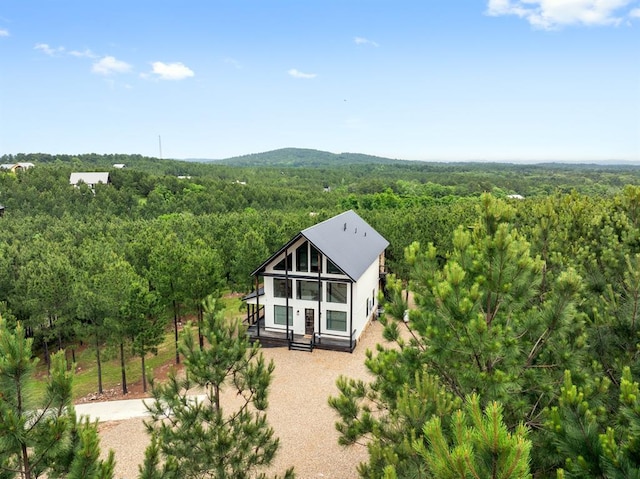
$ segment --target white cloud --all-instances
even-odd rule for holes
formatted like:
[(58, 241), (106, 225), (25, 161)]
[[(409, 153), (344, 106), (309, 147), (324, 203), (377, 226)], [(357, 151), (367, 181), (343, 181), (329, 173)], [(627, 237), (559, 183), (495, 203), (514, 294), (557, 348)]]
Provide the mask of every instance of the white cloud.
[(123, 61), (118, 60), (112, 56), (106, 56), (101, 59), (93, 64), (92, 72), (103, 75), (110, 75), (116, 73), (126, 73), (130, 71), (132, 67), (127, 63)]
[(630, 11), (629, 16), (632, 18), (640, 18), (640, 8), (635, 8)]
[(0, 37), (6, 37), (10, 36), (10, 34), (8, 30), (4, 29), (0, 29)]
[(354, 37), (354, 42), (358, 45), (370, 45), (376, 47), (380, 45), (374, 41), (361, 37)]
[(486, 13), (491, 16), (514, 15), (527, 20), (533, 27), (544, 29), (554, 29), (568, 25), (618, 25), (628, 16), (635, 16), (636, 9), (625, 11), (628, 6), (638, 1), (636, 0), (489, 0)]
[(152, 73), (156, 75), (163, 80), (182, 80), (194, 76), (195, 74), (192, 70), (180, 62), (169, 63), (159, 62), (152, 62)]
[(94, 54), (91, 50), (87, 49), (83, 51), (76, 50), (68, 51), (69, 55), (80, 58), (91, 58), (93, 59), (98, 58), (98, 55)]
[(46, 54), (50, 56), (54, 56), (55, 54), (64, 52), (64, 47), (60, 47), (54, 48), (50, 47), (48, 44), (44, 43), (37, 43), (34, 47), (34, 49), (39, 50)]
[(305, 73), (300, 71), (296, 69), (291, 69), (287, 71), (289, 75), (295, 78), (308, 79), (312, 79), (314, 78), (318, 75), (314, 73)]

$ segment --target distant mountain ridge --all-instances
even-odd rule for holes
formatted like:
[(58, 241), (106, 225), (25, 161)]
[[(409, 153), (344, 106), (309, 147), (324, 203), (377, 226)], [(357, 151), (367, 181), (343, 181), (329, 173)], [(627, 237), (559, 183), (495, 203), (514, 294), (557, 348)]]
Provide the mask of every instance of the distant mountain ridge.
[(262, 166), (281, 167), (327, 167), (343, 165), (365, 165), (369, 164), (382, 165), (450, 165), (512, 165), (540, 165), (560, 167), (564, 166), (573, 167), (580, 166), (588, 168), (601, 167), (635, 167), (640, 166), (640, 162), (610, 159), (610, 160), (591, 161), (543, 160), (539, 161), (531, 160), (495, 161), (482, 160), (454, 161), (439, 161), (395, 159), (358, 153), (334, 153), (313, 149), (289, 147), (264, 152), (249, 154), (223, 159), (190, 158), (183, 161), (243, 167), (258, 167)]
[(299, 148), (283, 148), (276, 150), (239, 156), (221, 160), (216, 160), (208, 161), (231, 166), (243, 166), (247, 167), (266, 166), (289, 167), (327, 167), (341, 165), (386, 164), (396, 164), (403, 163), (407, 160), (398, 160), (370, 155), (355, 153), (341, 153), (337, 154), (319, 150)]

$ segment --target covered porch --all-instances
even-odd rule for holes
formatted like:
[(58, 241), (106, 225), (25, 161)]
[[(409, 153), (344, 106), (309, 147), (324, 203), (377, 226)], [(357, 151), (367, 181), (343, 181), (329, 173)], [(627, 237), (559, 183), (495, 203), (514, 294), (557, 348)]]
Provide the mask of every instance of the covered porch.
[(351, 338), (341, 338), (318, 334), (310, 335), (303, 335), (295, 334), (291, 331), (274, 331), (265, 329), (264, 320), (264, 306), (253, 304), (247, 301), (247, 315), (243, 322), (247, 327), (247, 333), (251, 342), (259, 341), (263, 347), (287, 347), (291, 350), (298, 350), (311, 352), (315, 349), (322, 349), (349, 352), (351, 353), (355, 349), (357, 341), (353, 338), (355, 331), (351, 333)]

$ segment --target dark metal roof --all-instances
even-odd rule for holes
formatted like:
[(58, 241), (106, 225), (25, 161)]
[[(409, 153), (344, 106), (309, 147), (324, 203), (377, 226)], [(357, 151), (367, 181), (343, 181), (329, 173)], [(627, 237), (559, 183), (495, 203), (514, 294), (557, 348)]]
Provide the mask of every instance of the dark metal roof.
[(264, 287), (260, 287), (258, 290), (257, 295), (255, 290), (242, 297), (242, 301), (247, 301), (248, 299), (252, 299), (257, 297), (258, 296), (262, 296), (265, 294), (264, 291)]
[(264, 270), (264, 268), (287, 248), (302, 236), (312, 243), (319, 251), (327, 257), (348, 276), (355, 282), (387, 247), (390, 243), (353, 211), (350, 210), (303, 230), (253, 272), (254, 275)]

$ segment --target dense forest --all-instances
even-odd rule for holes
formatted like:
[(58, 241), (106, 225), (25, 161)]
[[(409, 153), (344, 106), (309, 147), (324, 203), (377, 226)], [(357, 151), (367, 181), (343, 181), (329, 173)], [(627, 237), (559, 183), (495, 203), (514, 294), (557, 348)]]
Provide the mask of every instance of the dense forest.
[[(0, 170), (0, 305), (0, 313), (10, 329), (23, 328), (38, 355), (51, 365), (54, 351), (71, 351), (81, 343), (94, 347), (98, 364), (105, 347), (118, 351), (123, 360), (152, 355), (164, 332), (190, 314), (202, 321), (204, 300), (217, 291), (250, 292), (252, 271), (299, 230), (352, 208), (388, 240), (389, 291), (385, 306), (385, 337), (396, 345), (381, 345), (366, 361), (375, 378), (369, 385), (342, 378), (339, 396), (330, 400), (340, 419), (338, 426), (345, 444), (368, 440), (370, 460), (357, 468), (362, 477), (612, 477), (640, 477), (640, 361), (640, 167), (550, 164), (535, 165), (409, 162), (351, 154), (336, 155), (312, 150), (289, 149), (215, 162), (188, 162), (127, 155), (4, 155), (0, 163), (31, 162), (36, 166), (16, 173)], [(109, 171), (111, 184), (70, 186), (70, 173), (80, 171)], [(415, 305), (405, 323), (407, 288), (414, 294)]]

